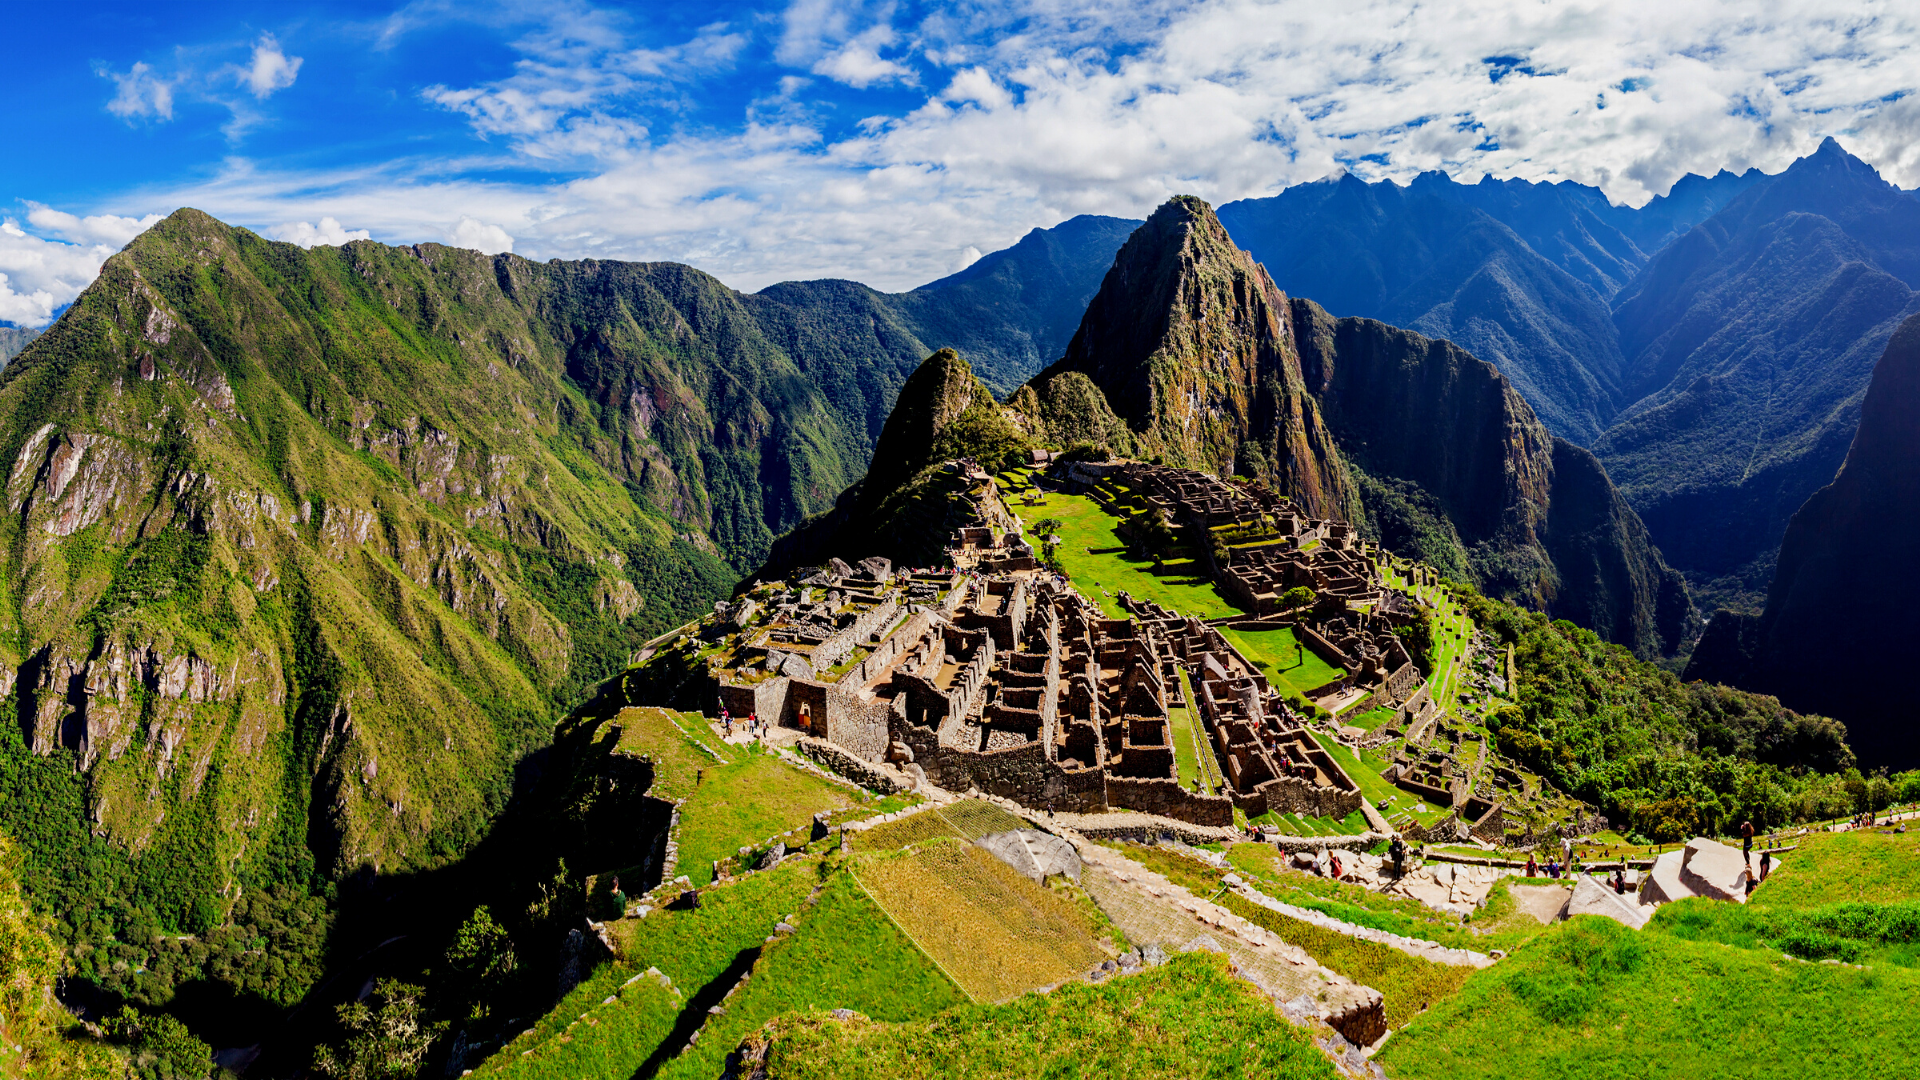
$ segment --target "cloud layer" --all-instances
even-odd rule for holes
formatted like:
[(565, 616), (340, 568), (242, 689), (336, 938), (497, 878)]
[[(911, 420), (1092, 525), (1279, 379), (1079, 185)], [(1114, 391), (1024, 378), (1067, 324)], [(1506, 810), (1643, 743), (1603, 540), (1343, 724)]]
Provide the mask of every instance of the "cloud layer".
[[(975, 256), (1079, 212), (1142, 216), (1170, 194), (1189, 192), (1223, 203), (1342, 171), (1404, 180), (1423, 170), (1596, 184), (1617, 201), (1639, 204), (1688, 172), (1781, 168), (1831, 134), (1905, 188), (1920, 185), (1920, 15), (1906, 2), (1590, 0), (1358, 0), (1196, 0), (1150, 7), (1058, 0), (952, 5), (794, 0), (780, 9), (732, 12), (665, 45), (645, 38), (640, 20), (578, 3), (489, 10), (487, 26), (512, 48), (512, 68), (490, 81), (393, 88), (471, 130), (474, 156), (313, 168), (230, 156), (202, 182), (128, 194), (143, 211), (189, 204), (306, 244), (366, 233), (391, 243), (428, 239), (533, 256), (684, 260), (748, 290), (785, 278), (843, 276), (898, 290), (947, 274)], [(136, 63), (114, 79), (110, 110), (131, 120), (164, 121), (174, 108), (172, 77)], [(267, 36), (228, 81), (260, 97), (290, 84), (302, 68)], [(420, 32), (459, 8), (388, 20), (383, 41)], [(691, 103), (740, 86), (742, 103), (716, 115)]]

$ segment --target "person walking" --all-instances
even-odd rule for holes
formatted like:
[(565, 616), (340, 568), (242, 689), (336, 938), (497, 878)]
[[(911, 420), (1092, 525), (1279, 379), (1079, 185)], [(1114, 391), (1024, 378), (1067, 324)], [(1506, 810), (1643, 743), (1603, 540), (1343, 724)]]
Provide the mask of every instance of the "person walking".
[(1533, 878), (1537, 876), (1538, 872), (1538, 865), (1534, 853), (1529, 851), (1525, 870), (1527, 878)]

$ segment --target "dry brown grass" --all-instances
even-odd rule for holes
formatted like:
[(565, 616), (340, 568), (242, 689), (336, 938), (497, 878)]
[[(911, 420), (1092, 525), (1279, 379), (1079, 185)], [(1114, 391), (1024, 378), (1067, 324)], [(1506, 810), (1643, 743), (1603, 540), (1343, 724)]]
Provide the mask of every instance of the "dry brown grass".
[(905, 932), (978, 1002), (1001, 1002), (1041, 986), (1054, 985), (1087, 971), (1108, 955), (1095, 943), (1095, 926), (1073, 903), (1030, 881), (983, 850), (954, 838), (930, 840), (911, 853), (866, 860), (858, 869), (859, 880)]

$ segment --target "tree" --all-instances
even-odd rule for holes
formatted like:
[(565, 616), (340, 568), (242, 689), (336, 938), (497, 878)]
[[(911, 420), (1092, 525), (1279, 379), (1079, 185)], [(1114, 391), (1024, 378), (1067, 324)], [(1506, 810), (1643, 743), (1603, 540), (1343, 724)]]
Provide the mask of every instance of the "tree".
[(1296, 610), (1312, 603), (1315, 595), (1313, 589), (1303, 586), (1297, 586), (1286, 591), (1281, 598), (1281, 605), (1288, 610)]
[(483, 1020), (489, 1011), (489, 1004), (499, 997), (517, 968), (517, 957), (513, 941), (505, 929), (494, 920), (486, 906), (479, 906), (460, 927), (446, 953), (446, 963), (454, 996), (465, 1005), (464, 1014), (466, 1021)]
[(1034, 531), (1042, 537), (1043, 543), (1051, 543), (1056, 537), (1057, 531), (1064, 527), (1064, 521), (1058, 518), (1048, 517), (1033, 524)]
[(316, 1050), (314, 1065), (317, 1071), (336, 1080), (414, 1080), (432, 1044), (446, 1025), (429, 1023), (424, 1019), (423, 987), (390, 979), (378, 980), (368, 1000), (377, 1007), (359, 1001), (337, 1007), (337, 1015), (346, 1037), (339, 1046), (323, 1045)]
[(131, 1007), (123, 1007), (120, 1013), (108, 1022), (109, 1033), (115, 1040), (128, 1045), (133, 1075), (142, 1080), (205, 1080), (213, 1068), (211, 1047), (197, 1037), (178, 1019), (163, 1013), (145, 1014)]

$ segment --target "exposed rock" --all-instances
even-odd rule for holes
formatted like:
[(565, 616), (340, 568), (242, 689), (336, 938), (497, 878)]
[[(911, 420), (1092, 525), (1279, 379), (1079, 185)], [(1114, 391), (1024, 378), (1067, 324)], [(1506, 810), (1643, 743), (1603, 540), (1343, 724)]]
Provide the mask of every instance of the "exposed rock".
[(1685, 850), (1674, 850), (1663, 853), (1657, 857), (1640, 894), (1641, 905), (1655, 905), (1689, 897), (1695, 895), (1682, 879), (1681, 872)]
[(1752, 875), (1739, 848), (1727, 846), (1705, 838), (1695, 838), (1685, 846), (1679, 875), (1682, 885), (1695, 895), (1722, 900), (1744, 902), (1746, 895), (1746, 882)]
[(977, 844), (1036, 883), (1044, 882), (1049, 876), (1064, 875), (1078, 883), (1082, 867), (1081, 859), (1072, 844), (1059, 837), (1033, 829), (1020, 829), (991, 834), (976, 840)]
[(1640, 929), (1651, 916), (1652, 910), (1630, 902), (1623, 896), (1615, 893), (1611, 887), (1597, 880), (1591, 874), (1581, 874), (1577, 880), (1565, 911), (1567, 917), (1578, 915), (1594, 915), (1609, 918), (1635, 929)]

